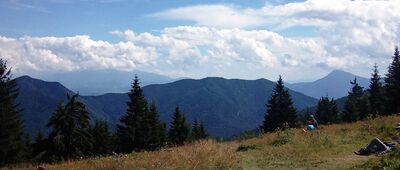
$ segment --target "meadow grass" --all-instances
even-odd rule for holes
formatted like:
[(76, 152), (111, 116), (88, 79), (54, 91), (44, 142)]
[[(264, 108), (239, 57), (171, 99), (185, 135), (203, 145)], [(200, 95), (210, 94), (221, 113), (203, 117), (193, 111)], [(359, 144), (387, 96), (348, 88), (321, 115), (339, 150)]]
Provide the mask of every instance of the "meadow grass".
[[(105, 169), (109, 170), (142, 169), (261, 169), (367, 169), (383, 167), (383, 165), (389, 164), (395, 167), (400, 162), (398, 156), (394, 153), (384, 157), (378, 157), (374, 155), (368, 156), (358, 156), (353, 153), (360, 148), (366, 146), (375, 136), (385, 141), (390, 139), (390, 137), (396, 135), (394, 125), (400, 121), (400, 116), (390, 116), (345, 124), (339, 124), (323, 126), (317, 131), (313, 132), (305, 132), (301, 129), (293, 129), (265, 134), (261, 136), (246, 140), (226, 142), (217, 142), (213, 140), (205, 140), (179, 147), (169, 148), (153, 152), (148, 152), (134, 153), (121, 157), (111, 156), (72, 161), (51, 165), (46, 165), (47, 169), (68, 170), (76, 170), (80, 169), (95, 170)], [(35, 169), (35, 166), (26, 164), (15, 167), (2, 168), (5, 169)]]

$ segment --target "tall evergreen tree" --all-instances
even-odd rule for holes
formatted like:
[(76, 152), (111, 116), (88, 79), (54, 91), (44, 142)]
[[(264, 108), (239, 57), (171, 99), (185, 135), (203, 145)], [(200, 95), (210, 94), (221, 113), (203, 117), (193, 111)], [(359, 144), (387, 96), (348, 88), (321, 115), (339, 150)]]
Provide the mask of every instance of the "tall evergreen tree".
[(294, 127), (296, 122), (297, 117), (296, 110), (293, 105), (290, 95), (283, 85), (283, 82), (281, 76), (279, 76), (279, 79), (273, 91), (270, 99), (266, 105), (267, 109), (262, 126), (260, 127), (262, 128), (264, 132), (268, 132), (276, 130), (278, 128), (283, 128), (284, 124), (288, 124), (290, 128), (291, 127)]
[(337, 121), (338, 117), (338, 111), (336, 103), (333, 98), (331, 99), (330, 99), (327, 97), (322, 97), (319, 101), (317, 106), (316, 115), (317, 120), (322, 124), (329, 124), (334, 123)]
[(196, 141), (198, 140), (207, 138), (208, 136), (207, 132), (205, 130), (203, 122), (199, 122), (198, 120), (195, 120), (192, 126), (191, 136), (192, 140)]
[(92, 141), (92, 147), (91, 154), (96, 155), (106, 155), (111, 153), (114, 147), (114, 146), (112, 138), (112, 134), (110, 131), (108, 124), (105, 120), (96, 120), (96, 121), (93, 127), (91, 127), (89, 131), (92, 136), (91, 143)]
[(178, 145), (182, 145), (188, 140), (190, 131), (190, 128), (186, 121), (186, 119), (184, 113), (181, 113), (179, 107), (176, 107), (175, 111), (173, 114), (173, 120), (170, 125), (170, 129), (168, 134), (169, 136), (169, 141), (173, 144)]
[(79, 94), (71, 95), (67, 94), (67, 99), (68, 101), (66, 105), (60, 103), (57, 108), (55, 112), (50, 119), (46, 127), (52, 127), (52, 132), (50, 133), (48, 141), (50, 145), (46, 151), (46, 157), (47, 161), (57, 161), (73, 159), (84, 156), (88, 155), (90, 152), (91, 144), (90, 140), (91, 136), (89, 132), (89, 126), (90, 128), (89, 119), (90, 121), (89, 113), (86, 109), (84, 104), (78, 100)]
[(202, 121), (201, 120), (198, 128), (199, 132), (199, 134), (198, 138), (200, 139), (204, 139), (208, 137), (209, 136), (205, 129), (204, 125)]
[(117, 128), (118, 142), (118, 152), (129, 153), (133, 151), (133, 150), (138, 151), (142, 150), (145, 145), (147, 138), (144, 138), (148, 132), (147, 127), (143, 125), (145, 115), (148, 111), (148, 104), (143, 93), (143, 90), (141, 89), (139, 80), (136, 75), (130, 91), (128, 94), (129, 100), (127, 103), (128, 108), (126, 114), (120, 119), (120, 123)]
[(387, 100), (385, 105), (387, 114), (396, 114), (400, 112), (400, 53), (398, 47), (396, 47), (395, 50), (393, 57), (393, 60), (389, 67), (388, 72), (386, 75), (385, 82), (385, 88)]
[(32, 153), (31, 158), (32, 156), (32, 161), (37, 162), (41, 160), (45, 152), (47, 147), (48, 147), (46, 142), (47, 142), (45, 137), (41, 130), (39, 130), (36, 136), (32, 145)]
[(366, 113), (363, 113), (363, 112), (365, 105), (363, 98), (364, 93), (363, 92), (363, 88), (357, 83), (357, 79), (355, 78), (354, 80), (350, 82), (353, 86), (351, 90), (348, 94), (347, 101), (346, 99), (344, 111), (342, 114), (342, 120), (346, 122), (349, 122), (356, 121), (364, 117), (363, 115)]
[(149, 127), (147, 133), (146, 137), (147, 137), (145, 149), (148, 150), (155, 150), (160, 148), (165, 145), (166, 139), (166, 125), (160, 120), (158, 112), (154, 100), (150, 105), (149, 112), (146, 114), (145, 119), (146, 120), (145, 124)]
[(374, 68), (371, 79), (370, 78), (369, 93), (369, 99), (370, 110), (373, 117), (375, 117), (383, 114), (385, 109), (384, 105), (385, 105), (384, 101), (385, 99), (383, 86), (381, 80), (381, 78), (378, 71), (378, 67), (376, 63), (375, 62)]
[(21, 110), (16, 102), (16, 100), (18, 93), (18, 89), (15, 80), (12, 79), (11, 70), (7, 68), (7, 63), (4, 59), (0, 59), (0, 166), (8, 164), (12, 164), (21, 161), (24, 155), (23, 150), (24, 152), (23, 129), (23, 123), (21, 119), (20, 112)]

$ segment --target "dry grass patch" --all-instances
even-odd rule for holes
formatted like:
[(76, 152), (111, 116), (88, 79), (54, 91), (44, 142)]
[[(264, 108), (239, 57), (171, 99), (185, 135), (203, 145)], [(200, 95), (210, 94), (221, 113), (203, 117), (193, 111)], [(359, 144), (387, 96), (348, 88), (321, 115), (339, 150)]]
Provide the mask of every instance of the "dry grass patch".
[[(159, 151), (151, 152), (132, 153), (126, 156), (119, 157), (111, 156), (100, 158), (95, 158), (77, 161), (72, 161), (54, 165), (47, 165), (47, 169), (52, 170), (120, 170), (145, 169), (215, 169), (241, 169), (238, 158), (235, 152), (238, 144), (232, 143), (218, 143), (212, 140), (201, 141), (180, 147), (170, 148)], [(34, 166), (26, 167), (21, 166), (16, 169), (34, 169)]]
[(338, 124), (326, 126), (321, 126), (321, 129), (312, 133), (306, 133), (299, 129), (293, 129), (281, 132), (268, 134), (252, 139), (240, 142), (241, 145), (255, 145), (258, 149), (239, 153), (244, 169), (339, 169), (349, 169), (363, 164), (368, 161), (372, 161), (380, 159), (374, 156), (364, 157), (366, 156), (356, 156), (353, 152), (366, 145), (375, 137), (385, 140), (390, 140), (391, 136), (395, 135), (394, 125), (400, 121), (400, 116), (390, 116), (347, 124)]

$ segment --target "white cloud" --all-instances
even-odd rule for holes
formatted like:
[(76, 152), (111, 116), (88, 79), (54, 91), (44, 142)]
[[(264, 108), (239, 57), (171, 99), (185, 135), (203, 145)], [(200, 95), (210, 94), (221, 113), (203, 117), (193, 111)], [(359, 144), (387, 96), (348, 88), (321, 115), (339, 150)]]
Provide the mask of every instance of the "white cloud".
[(220, 28), (240, 28), (250, 26), (259, 25), (262, 20), (259, 16), (255, 15), (253, 9), (242, 9), (236, 8), (232, 6), (222, 5), (198, 5), (194, 6), (182, 7), (159, 12), (149, 16), (164, 18), (169, 19), (179, 19), (184, 20), (195, 21), (197, 25), (204, 26), (208, 26)]
[(18, 72), (27, 74), (31, 71), (67, 71), (83, 69), (95, 69), (116, 68), (124, 70), (130, 70), (138, 68), (142, 66), (153, 65), (155, 60), (157, 60), (157, 55), (154, 50), (154, 48), (143, 48), (135, 46), (132, 42), (122, 42), (114, 44), (104, 41), (96, 41), (87, 36), (75, 36), (73, 37), (24, 37), (16, 39), (4, 37), (0, 37), (0, 55), (9, 61), (16, 70)]
[[(369, 66), (376, 62), (384, 68), (390, 59), (388, 56), (393, 51), (393, 47), (399, 44), (400, 30), (398, 21), (400, 20), (400, 12), (397, 7), (400, 6), (400, 1), (396, 0), (379, 1), (349, 0), (308, 0), (304, 2), (291, 3), (280, 5), (275, 5), (267, 4), (263, 7), (257, 8), (247, 8), (245, 9), (228, 5), (204, 5), (188, 6), (181, 8), (171, 9), (157, 13), (151, 16), (167, 19), (183, 19), (192, 21), (199, 25), (208, 27), (229, 28), (250, 28), (255, 29), (262, 28), (266, 28), (270, 30), (284, 32), (287, 28), (295, 29), (299, 26), (309, 26), (316, 27), (318, 31), (314, 37), (309, 37), (297, 38), (300, 40), (308, 40), (312, 38), (317, 41), (309, 41), (296, 49), (290, 49), (291, 52), (306, 51), (316, 54), (321, 53), (318, 57), (320, 61), (319, 65), (331, 69), (335, 68), (342, 69), (364, 70), (362, 74), (359, 70), (357, 73), (365, 75), (369, 75), (370, 68), (363, 69), (359, 68)], [(300, 53), (284, 59), (284, 63), (293, 66), (298, 66), (309, 62)], [(281, 41), (267, 43), (268, 50), (273, 51), (278, 51), (283, 48), (276, 47)], [(256, 21), (254, 22), (241, 22), (244, 16), (249, 17), (248, 21)], [(217, 13), (227, 19), (222, 19), (214, 17)], [(192, 12), (201, 9), (201, 14)], [(287, 39), (287, 37), (281, 37)]]
[[(244, 8), (228, 5), (200, 5), (183, 7), (159, 12), (150, 16), (157, 17), (188, 20), (194, 21), (196, 26), (179, 26), (162, 29), (159, 34), (152, 34), (148, 32), (138, 33), (131, 30), (120, 31), (116, 30), (110, 33), (123, 38), (123, 41), (116, 43), (94, 40), (87, 36), (59, 37), (30, 37), (14, 38), (0, 37), (0, 55), (6, 58), (19, 72), (27, 73), (31, 70), (43, 71), (48, 70), (54, 70), (63, 71), (85, 69), (103, 69), (107, 68), (127, 70), (139, 69), (174, 76), (196, 77), (217, 76), (244, 78), (256, 78), (265, 77), (274, 80), (278, 74), (284, 74), (285, 79), (292, 80), (301, 77), (305, 79), (316, 78), (325, 74), (332, 69), (342, 69), (366, 76), (368, 76), (372, 66), (375, 61), (384, 69), (389, 62), (394, 45), (398, 44), (400, 12), (396, 7), (400, 5), (400, 1), (357, 1), (337, 0), (333, 1), (319, 0), (309, 0), (304, 2), (279, 5), (269, 5), (259, 8)], [(316, 36), (292, 38), (283, 36), (270, 30), (283, 30), (303, 25), (317, 27), (319, 31)]]

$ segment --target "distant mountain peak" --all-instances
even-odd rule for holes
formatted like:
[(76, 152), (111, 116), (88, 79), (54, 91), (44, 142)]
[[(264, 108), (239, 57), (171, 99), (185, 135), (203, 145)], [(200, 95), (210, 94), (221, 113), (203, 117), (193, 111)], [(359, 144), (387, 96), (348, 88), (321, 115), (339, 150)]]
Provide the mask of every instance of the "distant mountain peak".
[(353, 74), (342, 70), (337, 70), (332, 71), (324, 77), (312, 82), (299, 83), (289, 84), (288, 87), (294, 90), (316, 98), (320, 98), (322, 96), (326, 96), (327, 93), (330, 97), (338, 98), (346, 96), (351, 86), (350, 82), (356, 77), (359, 84), (363, 87), (367, 87), (370, 81), (366, 78), (359, 76)]
[(336, 70), (332, 70), (327, 76), (332, 75), (342, 75), (345, 74), (352, 75), (354, 74), (338, 69), (334, 69)]

